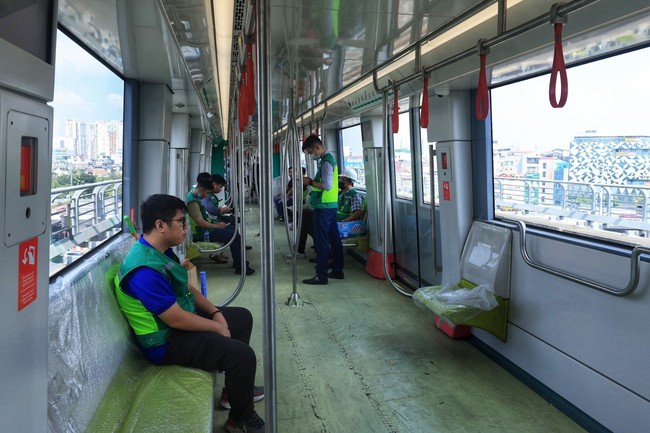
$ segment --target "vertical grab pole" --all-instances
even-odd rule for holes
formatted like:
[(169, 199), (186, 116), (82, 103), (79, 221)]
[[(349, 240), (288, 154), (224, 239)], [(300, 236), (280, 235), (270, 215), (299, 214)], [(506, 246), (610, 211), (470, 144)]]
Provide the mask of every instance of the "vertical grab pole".
[(271, 58), (270, 31), (270, 0), (258, 0), (257, 4), (256, 29), (258, 65), (259, 70), (257, 83), (259, 99), (258, 109), (259, 129), (258, 137), (261, 158), (260, 165), (260, 170), (265, 182), (261, 182), (259, 194), (261, 218), (260, 236), (261, 240), (261, 257), (262, 271), (261, 275), (263, 320), (263, 349), (264, 381), (266, 393), (265, 406), (266, 428), (267, 433), (277, 433), (276, 367), (275, 310), (275, 285), (273, 272), (274, 268), (274, 241), (271, 182), (266, 181), (272, 177), (273, 162), (272, 157), (272, 144), (269, 140), (272, 136), (270, 73)]
[[(383, 124), (383, 158), (384, 192), (383, 199), (380, 205), (380, 210), (383, 206), (384, 211), (381, 219), (383, 236), (382, 239), (382, 266), (385, 278), (398, 293), (411, 298), (413, 296), (403, 289), (391, 278), (387, 263), (388, 225), (392, 221), (391, 206), (387, 204), (391, 201), (391, 189), (389, 163), (389, 152), (388, 145), (390, 133), (388, 125), (387, 95), (388, 91), (384, 89), (383, 94), (383, 114), (382, 118)], [(393, 122), (393, 130), (397, 129)], [(395, 104), (397, 103), (397, 98), (394, 98)], [(395, 122), (394, 115), (392, 121)], [(399, 126), (397, 121), (397, 127)]]

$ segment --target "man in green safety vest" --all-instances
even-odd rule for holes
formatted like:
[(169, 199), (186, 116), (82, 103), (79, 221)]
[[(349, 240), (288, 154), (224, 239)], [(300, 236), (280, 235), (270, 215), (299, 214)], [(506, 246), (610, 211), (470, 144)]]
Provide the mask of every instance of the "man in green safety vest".
[(176, 197), (164, 194), (151, 195), (142, 205), (140, 215), (143, 233), (126, 256), (116, 277), (116, 296), (121, 309), (134, 332), (138, 346), (150, 362), (161, 365), (174, 364), (214, 372), (225, 371), (225, 387), (219, 404), (231, 409), (225, 428), (227, 432), (265, 433), (264, 421), (254, 411), (254, 402), (263, 398), (263, 389), (254, 387), (256, 368), (256, 356), (249, 343), (253, 322), (252, 315), (247, 309), (239, 307), (217, 307), (201, 294), (199, 289), (188, 284), (188, 274), (171, 248), (185, 242), (188, 227), (186, 203)]
[[(336, 217), (338, 204), (338, 179), (338, 167), (334, 156), (329, 152), (317, 135), (311, 135), (304, 140), (302, 151), (318, 163), (318, 170), (313, 179), (309, 177), (303, 177), (303, 185), (313, 187), (309, 196), (309, 204), (313, 210), (313, 228), (314, 243), (317, 255), (316, 266), (316, 276), (302, 281), (306, 284), (319, 285), (328, 284), (328, 278), (339, 279), (344, 279), (343, 266), (343, 247), (339, 235)], [(332, 255), (332, 271), (328, 273), (328, 265), (330, 250)]]

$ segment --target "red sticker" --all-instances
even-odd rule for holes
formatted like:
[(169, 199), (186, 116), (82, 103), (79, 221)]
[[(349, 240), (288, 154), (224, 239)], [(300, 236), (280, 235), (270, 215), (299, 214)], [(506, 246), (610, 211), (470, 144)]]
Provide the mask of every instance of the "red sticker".
[(446, 201), (450, 201), (450, 186), (449, 181), (443, 181), (443, 199)]
[(37, 282), (38, 245), (38, 238), (34, 238), (24, 242), (19, 245), (18, 268), (18, 311), (22, 310), (31, 303), (36, 300), (38, 287)]

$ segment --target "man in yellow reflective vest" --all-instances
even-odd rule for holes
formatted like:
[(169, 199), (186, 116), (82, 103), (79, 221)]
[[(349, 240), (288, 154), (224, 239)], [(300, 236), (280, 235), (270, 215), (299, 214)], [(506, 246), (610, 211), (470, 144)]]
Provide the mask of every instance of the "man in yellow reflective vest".
[[(338, 204), (338, 181), (338, 168), (335, 158), (327, 150), (318, 136), (311, 135), (305, 139), (302, 148), (303, 152), (314, 160), (318, 162), (318, 170), (313, 179), (309, 177), (303, 177), (303, 185), (313, 187), (309, 197), (309, 203), (313, 211), (313, 231), (314, 243), (317, 255), (316, 266), (316, 276), (302, 281), (306, 284), (321, 285), (328, 284), (328, 278), (344, 279), (343, 268), (343, 247), (340, 239), (336, 217)], [(328, 265), (330, 250), (332, 254), (332, 271), (328, 273)]]

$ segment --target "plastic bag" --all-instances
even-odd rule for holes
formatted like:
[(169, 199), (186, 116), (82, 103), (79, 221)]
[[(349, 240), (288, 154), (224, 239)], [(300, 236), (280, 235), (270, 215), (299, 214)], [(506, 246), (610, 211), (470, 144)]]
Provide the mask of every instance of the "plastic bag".
[(497, 307), (498, 303), (489, 286), (485, 284), (474, 287), (473, 289), (463, 288), (452, 283), (444, 286), (437, 286), (423, 287), (415, 291), (413, 295), (413, 301), (417, 306), (431, 310), (438, 315), (446, 318), (452, 323), (462, 323), (473, 318), (483, 311), (488, 311)]
[(488, 285), (486, 284), (479, 285), (471, 289), (461, 288), (453, 284), (447, 284), (432, 295), (438, 302), (450, 305), (462, 306), (479, 309), (485, 311), (489, 311), (497, 307), (498, 303)]

